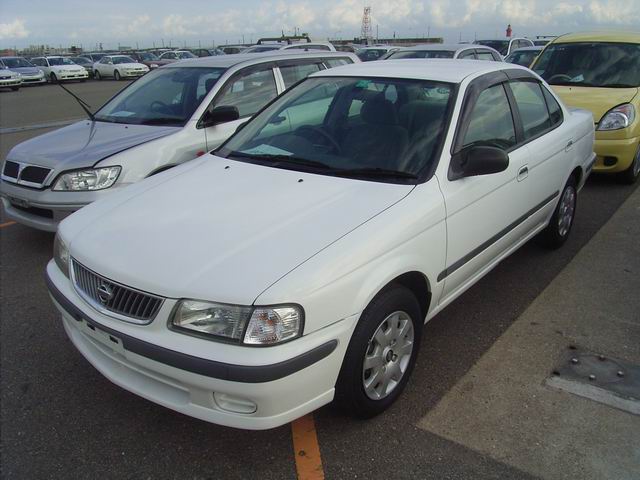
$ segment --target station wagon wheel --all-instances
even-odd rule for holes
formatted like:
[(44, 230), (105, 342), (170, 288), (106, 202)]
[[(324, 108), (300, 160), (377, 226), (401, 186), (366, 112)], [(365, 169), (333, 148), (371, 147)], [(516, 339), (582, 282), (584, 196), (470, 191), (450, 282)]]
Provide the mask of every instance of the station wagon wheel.
[(115, 70), (114, 73), (114, 78), (116, 81), (120, 81), (121, 80), (121, 76), (118, 70)]
[(369, 418), (383, 412), (400, 396), (411, 374), (419, 350), (423, 316), (415, 295), (403, 285), (394, 285), (376, 296), (362, 314), (350, 341), (336, 385), (335, 404), (350, 414), (360, 418)]
[(50, 80), (52, 84), (53, 82), (53, 84), (57, 83), (57, 75), (56, 77), (55, 73), (51, 73), (50, 76)]
[(573, 175), (564, 187), (555, 210), (547, 227), (539, 234), (538, 239), (543, 246), (550, 248), (558, 248), (566, 242), (572, 227), (577, 206), (577, 182)]
[(619, 174), (619, 178), (622, 182), (627, 184), (631, 184), (635, 183), (640, 176), (640, 145), (639, 143), (638, 148), (633, 161), (631, 165), (624, 171)]

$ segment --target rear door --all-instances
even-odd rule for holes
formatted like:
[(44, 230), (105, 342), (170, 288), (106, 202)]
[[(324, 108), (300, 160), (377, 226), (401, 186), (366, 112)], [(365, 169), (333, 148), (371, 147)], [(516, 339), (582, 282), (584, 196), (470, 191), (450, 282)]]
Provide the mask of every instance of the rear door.
[(506, 74), (502, 72), (492, 72), (473, 81), (466, 91), (462, 112), (457, 127), (452, 155), (474, 146), (493, 146), (504, 149), (509, 154), (509, 165), (505, 171), (488, 175), (475, 176), (453, 180), (449, 174), (440, 174), (438, 179), (445, 201), (447, 212), (447, 253), (446, 268), (438, 277), (438, 282), (445, 281), (441, 302), (445, 302), (473, 283), (477, 277), (483, 275), (496, 259), (516, 243), (523, 234), (521, 222), (530, 207), (523, 197), (524, 183), (518, 180), (519, 173), (529, 160), (528, 148), (519, 145), (521, 129), (512, 109)]
[(234, 121), (205, 128), (207, 150), (212, 150), (216, 148), (235, 132), (240, 125), (244, 123), (280, 93), (277, 85), (274, 71), (275, 65), (271, 62), (243, 68), (227, 80), (217, 93), (209, 107), (211, 109), (222, 106), (233, 106), (238, 109), (240, 118)]

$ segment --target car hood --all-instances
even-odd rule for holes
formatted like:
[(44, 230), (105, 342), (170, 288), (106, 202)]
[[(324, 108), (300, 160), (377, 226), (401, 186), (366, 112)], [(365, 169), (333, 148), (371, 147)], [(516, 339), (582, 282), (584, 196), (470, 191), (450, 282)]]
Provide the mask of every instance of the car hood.
[(67, 72), (78, 72), (83, 70), (83, 67), (79, 65), (55, 65), (50, 67), (52, 71)]
[(12, 149), (7, 158), (11, 160), (33, 164), (54, 169), (58, 171), (88, 167), (92, 166), (101, 160), (124, 150), (170, 134), (180, 130), (180, 127), (171, 127), (130, 125), (102, 122), (81, 121), (55, 131), (41, 135), (21, 143)]
[(594, 119), (594, 123), (599, 123), (603, 116), (611, 109), (621, 104), (630, 102), (638, 93), (639, 88), (606, 88), (580, 87), (552, 85), (553, 89), (568, 106), (586, 109), (592, 112)]
[(111, 279), (139, 289), (172, 298), (191, 298), (237, 304), (250, 305), (269, 286), (326, 247), (406, 196), (414, 186), (371, 182), (305, 173), (227, 160), (208, 155), (135, 185), (82, 209), (62, 223), (61, 232), (64, 238), (71, 238), (70, 251), (72, 256), (89, 268)]
[(139, 68), (143, 68), (146, 66), (140, 63), (125, 63), (123, 64), (118, 64), (116, 65), (117, 67), (135, 69)]
[(7, 78), (12, 78), (17, 76), (17, 72), (15, 72), (11, 70), (6, 69), (2, 69), (1, 71), (0, 69), (0, 78), (6, 79)]
[(25, 75), (29, 76), (32, 75), (37, 75), (41, 73), (41, 70), (35, 67), (18, 67), (14, 68), (10, 68), (9, 70)]

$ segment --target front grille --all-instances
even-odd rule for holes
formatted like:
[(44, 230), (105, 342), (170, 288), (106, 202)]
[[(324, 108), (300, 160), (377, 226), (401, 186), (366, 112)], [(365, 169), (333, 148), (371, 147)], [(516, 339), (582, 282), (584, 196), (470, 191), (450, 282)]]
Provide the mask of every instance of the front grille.
[(36, 166), (26, 166), (22, 171), (20, 175), (20, 180), (28, 182), (42, 184), (48, 175), (51, 170), (50, 169)]
[(11, 161), (6, 161), (3, 173), (5, 176), (18, 179), (17, 178), (19, 173), (19, 164)]
[(53, 211), (48, 209), (44, 209), (35, 207), (25, 207), (12, 203), (11, 202), (12, 207), (21, 211), (37, 216), (45, 218), (52, 219), (53, 217)]
[(122, 320), (130, 320), (136, 323), (147, 323), (155, 318), (163, 302), (163, 298), (130, 288), (108, 279), (88, 269), (72, 259), (74, 282), (76, 288), (89, 303), (99, 310), (104, 310), (126, 318)]

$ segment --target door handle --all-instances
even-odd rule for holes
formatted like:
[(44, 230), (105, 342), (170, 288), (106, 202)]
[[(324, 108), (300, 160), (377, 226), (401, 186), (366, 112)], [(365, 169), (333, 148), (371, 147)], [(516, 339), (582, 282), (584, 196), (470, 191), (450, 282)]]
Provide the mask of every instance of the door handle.
[(517, 181), (519, 182), (527, 178), (529, 173), (528, 166), (524, 166), (520, 168), (517, 175)]
[(572, 141), (574, 140), (569, 140), (565, 148), (565, 152), (568, 152), (572, 147), (574, 142)]

